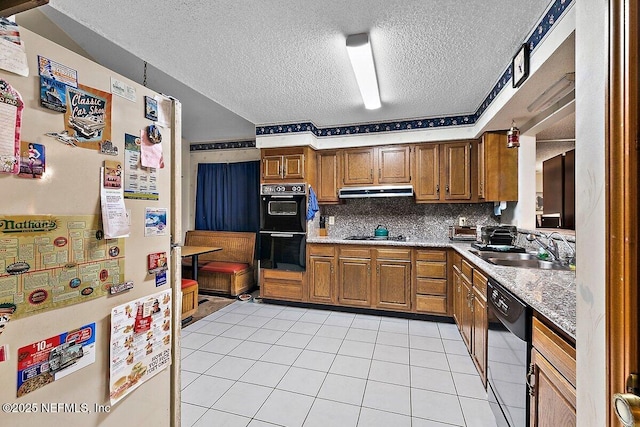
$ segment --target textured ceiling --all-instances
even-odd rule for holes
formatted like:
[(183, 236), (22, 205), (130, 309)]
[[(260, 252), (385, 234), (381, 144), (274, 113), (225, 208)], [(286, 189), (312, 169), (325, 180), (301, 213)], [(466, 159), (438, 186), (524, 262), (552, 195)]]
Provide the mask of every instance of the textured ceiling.
[[(547, 8), (549, 0), (514, 0), (507, 2), (496, 0), (453, 2), (449, 0), (379, 0), (279, 1), (257, 2), (220, 0), (216, 1), (104, 1), (50, 0), (50, 6), (163, 73), (178, 80), (188, 89), (218, 104), (254, 124), (288, 123), (309, 120), (322, 126), (469, 113), (474, 112), (510, 62), (513, 55)], [(369, 32), (373, 47), (383, 107), (374, 111), (364, 110), (344, 46), (346, 34)], [(87, 41), (74, 37), (77, 43), (91, 54)]]

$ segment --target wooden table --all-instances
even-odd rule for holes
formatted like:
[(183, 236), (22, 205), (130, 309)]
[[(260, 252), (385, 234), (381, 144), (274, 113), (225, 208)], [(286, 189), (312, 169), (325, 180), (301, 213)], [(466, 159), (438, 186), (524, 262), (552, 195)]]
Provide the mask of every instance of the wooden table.
[(192, 257), (192, 279), (197, 281), (198, 269), (198, 255), (202, 254), (219, 251), (223, 249), (222, 247), (195, 246), (181, 246), (181, 257)]

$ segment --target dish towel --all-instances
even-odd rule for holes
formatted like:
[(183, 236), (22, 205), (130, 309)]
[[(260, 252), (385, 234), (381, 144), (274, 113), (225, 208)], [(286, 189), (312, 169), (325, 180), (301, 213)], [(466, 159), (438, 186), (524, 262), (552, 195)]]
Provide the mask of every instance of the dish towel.
[(307, 215), (306, 217), (307, 221), (313, 220), (315, 216), (319, 209), (317, 198), (314, 191), (312, 187), (310, 185), (309, 190), (309, 199)]

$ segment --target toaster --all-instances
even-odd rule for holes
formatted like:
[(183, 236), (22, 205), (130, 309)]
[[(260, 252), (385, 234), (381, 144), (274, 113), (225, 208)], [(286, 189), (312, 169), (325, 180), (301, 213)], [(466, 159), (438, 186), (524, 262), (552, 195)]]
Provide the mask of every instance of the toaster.
[(449, 228), (449, 239), (459, 241), (476, 241), (477, 237), (477, 230), (475, 226), (466, 226), (451, 225)]

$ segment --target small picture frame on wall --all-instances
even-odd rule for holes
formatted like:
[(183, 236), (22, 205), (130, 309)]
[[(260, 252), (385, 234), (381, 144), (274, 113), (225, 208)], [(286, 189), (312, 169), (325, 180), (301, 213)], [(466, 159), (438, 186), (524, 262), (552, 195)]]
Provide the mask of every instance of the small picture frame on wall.
[(523, 43), (516, 55), (512, 58), (512, 82), (513, 88), (519, 87), (527, 78), (529, 74), (529, 47), (527, 43)]
[(157, 121), (158, 119), (158, 105), (157, 100), (151, 97), (147, 96), (144, 97), (145, 101), (145, 118), (146, 118), (153, 121)]

